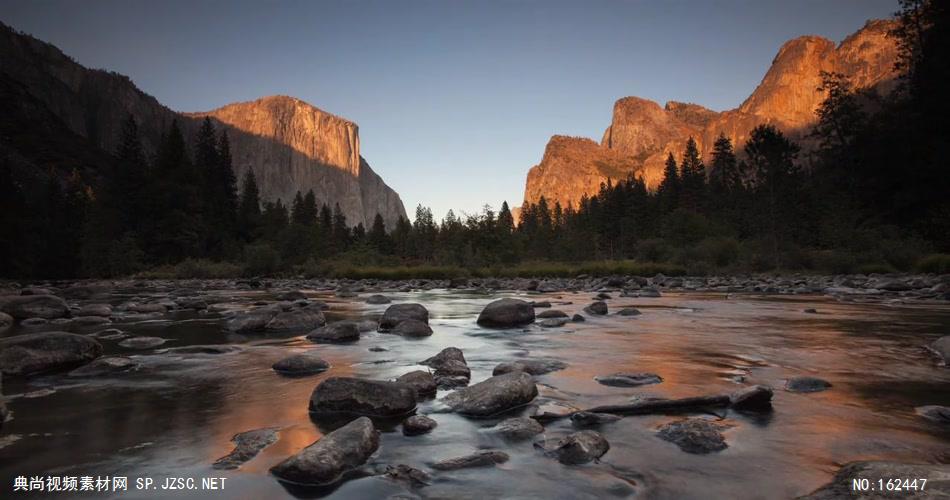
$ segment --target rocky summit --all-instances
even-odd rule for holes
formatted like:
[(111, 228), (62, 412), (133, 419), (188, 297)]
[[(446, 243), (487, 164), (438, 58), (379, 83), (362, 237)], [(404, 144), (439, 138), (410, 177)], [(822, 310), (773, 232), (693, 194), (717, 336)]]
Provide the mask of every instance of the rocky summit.
[(551, 207), (556, 200), (562, 207), (575, 206), (583, 196), (597, 194), (601, 184), (609, 179), (621, 180), (631, 175), (642, 176), (648, 187), (655, 188), (662, 179), (664, 163), (670, 152), (679, 160), (688, 137), (694, 138), (704, 159), (709, 158), (715, 141), (720, 134), (725, 134), (740, 152), (754, 126), (766, 123), (774, 125), (807, 150), (814, 146), (814, 139), (807, 137), (815, 120), (815, 111), (825, 95), (817, 90), (821, 82), (820, 71), (837, 72), (848, 78), (856, 89), (873, 89), (886, 94), (895, 87), (897, 49), (894, 39), (886, 35), (894, 25), (892, 21), (873, 20), (838, 44), (819, 36), (801, 36), (783, 44), (757, 88), (738, 108), (717, 112), (696, 104), (671, 101), (662, 106), (653, 101), (638, 97), (624, 97), (615, 102), (611, 123), (599, 144), (591, 139), (556, 135), (549, 140), (540, 163), (531, 168), (527, 175), (524, 203), (537, 203), (543, 195)]

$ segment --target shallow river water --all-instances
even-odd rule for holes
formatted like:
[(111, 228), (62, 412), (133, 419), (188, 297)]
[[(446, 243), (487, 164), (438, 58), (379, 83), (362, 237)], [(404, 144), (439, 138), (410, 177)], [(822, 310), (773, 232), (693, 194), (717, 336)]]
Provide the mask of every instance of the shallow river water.
[[(104, 339), (106, 354), (132, 355), (142, 366), (134, 373), (80, 380), (60, 374), (20, 381), (4, 380), (4, 392), (13, 415), (0, 434), (0, 491), (10, 492), (15, 476), (128, 476), (131, 491), (111, 494), (117, 498), (284, 498), (296, 495), (341, 498), (384, 498), (398, 494), (432, 498), (790, 498), (808, 493), (828, 481), (843, 462), (873, 459), (935, 463), (950, 463), (950, 431), (915, 414), (915, 406), (950, 405), (950, 372), (922, 347), (950, 331), (950, 307), (842, 303), (828, 298), (669, 293), (660, 298), (615, 298), (608, 301), (612, 312), (624, 306), (636, 306), (643, 314), (636, 317), (605, 316), (550, 329), (487, 330), (475, 325), (476, 316), (489, 301), (504, 296), (548, 301), (569, 314), (577, 313), (592, 300), (590, 292), (520, 295), (438, 290), (387, 294), (395, 302), (419, 302), (429, 310), (433, 336), (417, 340), (372, 331), (353, 344), (315, 345), (298, 334), (283, 336), (241, 336), (224, 332), (220, 313), (177, 312), (156, 319), (108, 325), (135, 334), (170, 338), (164, 347), (145, 351), (130, 351)], [(657, 427), (682, 417), (657, 415), (629, 416), (599, 428), (611, 445), (600, 462), (570, 467), (542, 454), (528, 441), (507, 444), (484, 431), (498, 420), (477, 420), (442, 411), (436, 399), (420, 402), (417, 412), (434, 418), (439, 426), (429, 434), (405, 438), (396, 424), (381, 427), (380, 447), (364, 470), (383, 470), (387, 464), (406, 464), (432, 473), (432, 485), (413, 489), (380, 476), (362, 476), (321, 491), (287, 490), (267, 469), (318, 439), (331, 425), (313, 421), (308, 412), (309, 393), (327, 376), (391, 379), (421, 367), (417, 363), (451, 345), (462, 349), (472, 371), (472, 383), (488, 378), (497, 363), (525, 358), (558, 359), (568, 368), (536, 377), (541, 400), (554, 400), (579, 408), (628, 402), (636, 396), (683, 397), (727, 393), (754, 383), (775, 387), (772, 413), (755, 416), (725, 410), (702, 416), (726, 423), (727, 450), (705, 455), (690, 454), (657, 437)], [(267, 427), (279, 428), (279, 440), (236, 471), (213, 470), (211, 464), (232, 449), (231, 437), (238, 432)], [(315, 349), (333, 368), (312, 377), (288, 378), (277, 375), (270, 365), (289, 354)], [(495, 467), (439, 472), (427, 468), (432, 462), (490, 448), (505, 451), (512, 459)], [(134, 490), (135, 478), (153, 478), (159, 485), (168, 477), (225, 477), (224, 491)], [(375, 318), (388, 307), (309, 291), (307, 296), (329, 302), (328, 320)], [(622, 371), (658, 373), (664, 380), (660, 384), (631, 388), (601, 386), (593, 377)], [(782, 391), (786, 378), (813, 374), (833, 384), (824, 392), (805, 394)], [(234, 343), (244, 348), (226, 355), (164, 353), (165, 346)], [(239, 307), (274, 298), (264, 292), (213, 291)], [(568, 419), (546, 423), (544, 439), (556, 439), (575, 430)], [(111, 296), (113, 305), (144, 294), (142, 290), (127, 290)]]

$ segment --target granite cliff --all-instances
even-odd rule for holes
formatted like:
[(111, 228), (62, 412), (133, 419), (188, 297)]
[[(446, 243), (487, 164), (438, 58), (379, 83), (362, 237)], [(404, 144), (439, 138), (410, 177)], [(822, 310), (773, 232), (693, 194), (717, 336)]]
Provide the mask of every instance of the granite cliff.
[[(141, 90), (127, 77), (117, 73), (86, 68), (52, 45), (17, 31), (0, 22), (0, 77), (6, 87), (17, 91), (5, 92), (2, 96), (26, 96), (57, 122), (50, 130), (66, 129), (88, 142), (92, 148), (107, 152), (115, 151), (121, 125), (129, 113), (137, 119), (146, 152), (154, 152), (162, 133), (176, 118), (187, 137), (192, 137), (205, 115), (229, 131), (236, 174), (240, 177), (251, 167), (257, 176), (263, 200), (290, 201), (298, 190), (304, 192), (313, 189), (320, 203), (339, 204), (349, 223), (369, 226), (378, 211), (391, 229), (406, 213), (400, 198), (370, 167), (360, 154), (357, 124), (320, 110), (298, 99), (281, 96), (266, 97), (252, 102), (233, 104), (205, 113), (180, 113), (172, 110)], [(2, 150), (11, 155), (17, 147), (12, 144), (4, 144)], [(4, 102), (5, 110), (19, 104)]]
[(679, 159), (686, 140), (691, 136), (695, 139), (704, 158), (708, 158), (715, 140), (721, 132), (727, 135), (740, 151), (753, 127), (765, 123), (771, 123), (800, 143), (806, 151), (811, 145), (806, 136), (815, 120), (815, 110), (824, 97), (818, 89), (821, 71), (834, 71), (846, 75), (856, 88), (873, 88), (882, 93), (888, 93), (894, 85), (897, 50), (895, 43), (886, 33), (894, 26), (891, 21), (873, 20), (838, 44), (818, 36), (803, 36), (786, 42), (780, 49), (761, 82), (750, 96), (737, 108), (722, 112), (713, 111), (696, 104), (669, 102), (661, 107), (658, 103), (638, 97), (625, 97), (615, 102), (612, 120), (599, 145), (590, 139), (552, 137), (539, 164), (530, 169), (526, 181), (525, 202), (537, 202), (542, 195), (551, 203), (557, 201), (564, 205), (575, 204), (585, 194), (593, 194), (606, 179), (622, 179), (629, 175), (642, 176), (651, 188), (661, 181), (664, 161), (670, 151)]

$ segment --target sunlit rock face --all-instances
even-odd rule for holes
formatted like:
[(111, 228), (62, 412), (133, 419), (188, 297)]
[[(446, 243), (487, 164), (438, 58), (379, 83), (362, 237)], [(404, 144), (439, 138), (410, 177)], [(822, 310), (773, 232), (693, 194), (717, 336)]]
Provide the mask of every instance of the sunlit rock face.
[(360, 223), (369, 226), (377, 212), (383, 216), (388, 228), (393, 228), (399, 216), (406, 216), (400, 197), (374, 172), (360, 155), (358, 127), (355, 123), (322, 111), (298, 99), (281, 96), (267, 97), (251, 102), (231, 104), (207, 113), (177, 113), (138, 88), (128, 77), (117, 73), (86, 68), (52, 45), (16, 31), (0, 22), (0, 78), (27, 91), (70, 130), (106, 152), (115, 152), (123, 122), (130, 114), (137, 119), (145, 150), (153, 155), (164, 131), (177, 119), (189, 145), (205, 115), (228, 129), (236, 173), (240, 177), (250, 168), (254, 169), (264, 201), (280, 199), (289, 204), (297, 191), (314, 190), (318, 203), (339, 204), (350, 225)]
[[(679, 160), (686, 141), (692, 135), (704, 158), (709, 158), (715, 139), (723, 132), (740, 151), (753, 127), (765, 123), (773, 124), (808, 150), (813, 144), (806, 136), (815, 122), (815, 111), (825, 96), (817, 90), (821, 82), (820, 71), (837, 71), (848, 77), (856, 88), (873, 88), (882, 93), (890, 92), (895, 85), (897, 52), (896, 42), (886, 34), (894, 25), (892, 21), (874, 20), (836, 46), (832, 41), (816, 36), (803, 36), (786, 42), (780, 49), (763, 79), (751, 95), (737, 108), (722, 112), (713, 111), (696, 104), (669, 102), (664, 106), (640, 97), (625, 97), (615, 102), (612, 120), (599, 145), (584, 139), (573, 139), (575, 147), (564, 147), (565, 138), (555, 135), (549, 143), (541, 162), (528, 172), (524, 201), (536, 203), (542, 195), (563, 205), (574, 204), (585, 194), (595, 194), (607, 176), (617, 181), (630, 175), (641, 176), (652, 189), (661, 181), (665, 159), (670, 151)], [(614, 175), (605, 174), (604, 164)]]

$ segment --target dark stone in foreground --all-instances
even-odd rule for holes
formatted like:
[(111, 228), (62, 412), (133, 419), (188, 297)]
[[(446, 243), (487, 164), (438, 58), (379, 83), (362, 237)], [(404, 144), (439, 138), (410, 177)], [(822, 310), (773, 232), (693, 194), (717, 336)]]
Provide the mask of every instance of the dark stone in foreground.
[(602, 385), (618, 387), (633, 387), (645, 385), (661, 383), (663, 380), (659, 375), (651, 373), (641, 372), (639, 373), (616, 373), (604, 376), (595, 377), (595, 380)]
[(806, 393), (819, 392), (826, 390), (833, 385), (828, 382), (819, 378), (804, 376), (800, 377), (794, 377), (787, 380), (785, 387), (786, 390), (790, 392)]
[(542, 445), (535, 445), (544, 449), (546, 454), (556, 457), (562, 464), (569, 465), (585, 464), (598, 459), (608, 452), (610, 446), (608, 442), (599, 432), (591, 430), (585, 430), (570, 434), (556, 442), (553, 448), (547, 449)]
[(236, 469), (248, 461), (252, 459), (262, 450), (277, 441), (277, 430), (273, 428), (266, 428), (248, 431), (237, 434), (232, 438), (232, 442), (235, 443), (235, 448), (227, 455), (220, 458), (213, 463), (213, 469), (228, 470)]
[(395, 328), (398, 324), (407, 319), (414, 319), (422, 322), (428, 324), (429, 315), (427, 309), (420, 304), (414, 303), (406, 303), (404, 304), (395, 304), (388, 307), (379, 322), (378, 329), (381, 332), (386, 332)]
[(370, 419), (365, 417), (361, 417), (324, 436), (295, 455), (269, 469), (273, 475), (284, 481), (307, 485), (323, 485), (335, 482), (345, 473), (363, 465), (379, 447), (379, 436)]
[(395, 417), (410, 414), (416, 407), (416, 391), (411, 387), (403, 383), (342, 377), (332, 377), (325, 380), (313, 390), (310, 401), (310, 411), (319, 414), (347, 414), (378, 417)]
[(496, 464), (507, 462), (510, 457), (504, 452), (492, 450), (484, 450), (468, 455), (440, 461), (431, 465), (432, 469), (444, 471), (455, 470), (465, 468), (476, 467), (493, 466)]
[(438, 354), (423, 361), (420, 364), (429, 366), (435, 369), (434, 378), (438, 387), (448, 388), (467, 385), (470, 379), (470, 370), (467, 365), (463, 354), (460, 349), (453, 347), (442, 349)]
[(454, 410), (462, 414), (477, 417), (488, 417), (529, 403), (536, 397), (538, 392), (532, 376), (523, 372), (514, 372), (508, 374), (495, 376), (471, 386), (457, 390), (446, 397), (442, 400)]
[(360, 331), (357, 323), (352, 321), (338, 321), (340, 322), (331, 323), (311, 331), (306, 338), (312, 342), (321, 343), (327, 343), (350, 342), (359, 340), (360, 336)]
[(421, 370), (415, 370), (398, 377), (396, 381), (407, 385), (416, 390), (417, 396), (423, 397), (436, 395), (437, 390), (437, 386), (434, 376), (428, 372)]
[(912, 464), (889, 462), (851, 462), (842, 467), (829, 483), (808, 495), (799, 498), (806, 500), (835, 500), (855, 498), (855, 492), (852, 488), (855, 480), (866, 479), (872, 485), (876, 485), (879, 478), (885, 481), (900, 479), (903, 486), (903, 479), (927, 479), (926, 486), (923, 491), (910, 490), (897, 492), (879, 491), (871, 491), (861, 492), (860, 498), (868, 500), (899, 498), (950, 498), (950, 464)]
[(462, 351), (455, 347), (449, 347), (444, 349), (434, 356), (420, 362), (423, 365), (429, 366), (435, 369), (439, 369), (443, 365), (452, 360), (457, 361), (463, 364), (467, 364)]
[(760, 385), (756, 385), (736, 391), (730, 395), (730, 406), (734, 409), (748, 411), (769, 411), (772, 407), (771, 402), (773, 395), (773, 391), (771, 387)]
[(390, 332), (391, 333), (406, 337), (415, 338), (431, 336), (433, 331), (427, 323), (414, 319), (407, 319), (396, 325)]
[(138, 365), (135, 361), (127, 357), (115, 356), (110, 357), (105, 357), (97, 359), (86, 365), (69, 372), (68, 376), (73, 377), (91, 377), (107, 375), (126, 372), (136, 368)]
[(22, 295), (18, 296), (0, 296), (0, 311), (8, 314), (16, 319), (36, 318), (52, 319), (64, 317), (69, 315), (69, 307), (63, 299), (52, 295)]
[(699, 454), (704, 454), (716, 451), (720, 451), (728, 447), (723, 436), (720, 431), (722, 427), (702, 418), (690, 418), (666, 424), (659, 429), (658, 436), (662, 439), (674, 443), (682, 450), (688, 453)]
[(312, 353), (304, 353), (290, 356), (282, 359), (272, 365), (272, 369), (278, 373), (283, 375), (294, 376), (308, 375), (320, 373), (330, 368), (330, 364)]
[(600, 425), (617, 421), (621, 419), (619, 416), (605, 413), (594, 413), (583, 411), (571, 414), (570, 420), (575, 427), (595, 427)]
[(407, 436), (414, 436), (424, 434), (432, 431), (439, 424), (433, 419), (423, 415), (414, 415), (403, 421), (403, 434)]
[(0, 339), (0, 373), (11, 376), (27, 376), (47, 372), (75, 368), (98, 358), (102, 353), (102, 345), (94, 339), (81, 335), (64, 332), (44, 332), (19, 335)]
[(477, 320), (477, 324), (485, 327), (494, 328), (502, 328), (515, 327), (529, 324), (535, 321), (535, 313), (531, 303), (516, 299), (508, 298), (504, 298), (489, 303), (480, 313)]
[(555, 371), (561, 370), (567, 367), (566, 363), (555, 360), (520, 360), (513, 362), (504, 362), (497, 365), (493, 370), (492, 375), (500, 375), (511, 372), (522, 371), (534, 375), (540, 375)]
[(544, 432), (544, 427), (534, 419), (523, 417), (514, 417), (503, 420), (491, 428), (491, 432), (510, 440), (522, 440), (527, 439)]

